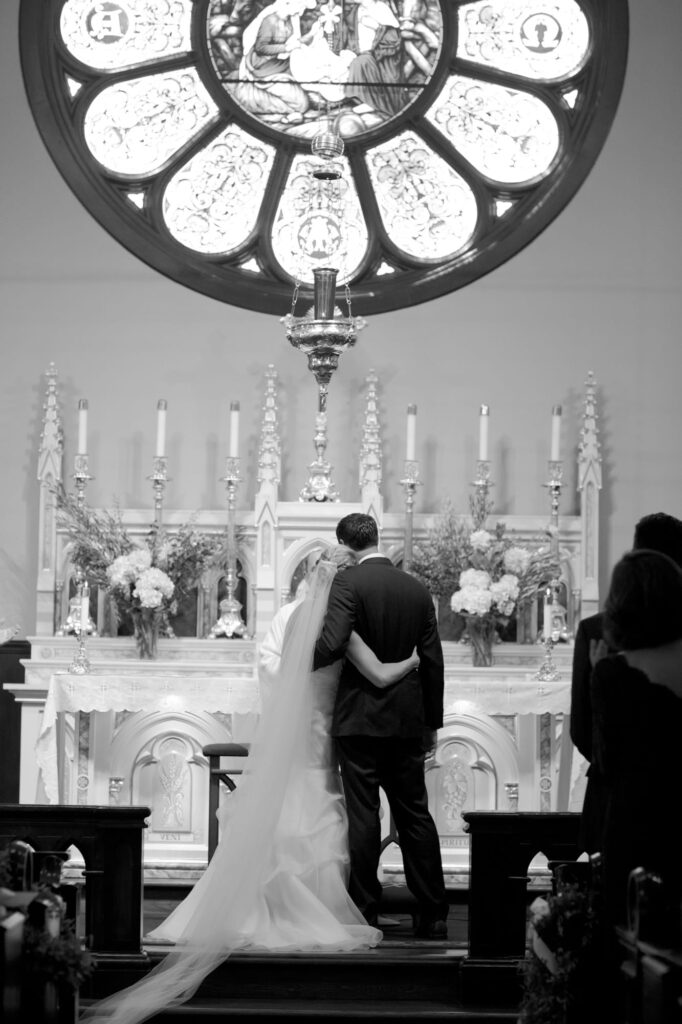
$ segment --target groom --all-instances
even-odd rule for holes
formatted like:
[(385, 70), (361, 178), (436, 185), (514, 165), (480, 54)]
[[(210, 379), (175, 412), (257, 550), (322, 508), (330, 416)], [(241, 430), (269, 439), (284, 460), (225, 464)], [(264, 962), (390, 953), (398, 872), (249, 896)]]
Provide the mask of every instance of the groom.
[(387, 689), (377, 689), (347, 660), (343, 663), (331, 729), (336, 740), (349, 821), (350, 895), (369, 923), (376, 925), (381, 886), (378, 877), (380, 850), (380, 786), (385, 792), (398, 832), (407, 885), (419, 905), (415, 935), (420, 938), (447, 938), (447, 905), (438, 835), (428, 807), (424, 775), (424, 754), (435, 746), (435, 731), (442, 725), (444, 679), (442, 651), (432, 599), (425, 587), (378, 552), (378, 526), (371, 516), (355, 512), (340, 519), (336, 529), (337, 541), (353, 552), (358, 562), (333, 579), (324, 625), (315, 649), (314, 668), (320, 668), (343, 657), (351, 633), (354, 629), (383, 663), (408, 658), (416, 646), (421, 666)]

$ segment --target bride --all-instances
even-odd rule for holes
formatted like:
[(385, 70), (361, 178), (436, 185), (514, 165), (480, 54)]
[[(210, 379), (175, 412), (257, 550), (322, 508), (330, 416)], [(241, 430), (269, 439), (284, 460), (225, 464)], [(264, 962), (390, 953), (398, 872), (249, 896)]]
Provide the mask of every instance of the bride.
[[(279, 622), (287, 620), (280, 659), (277, 645), (268, 647), (267, 668), (274, 681), (266, 698), (240, 785), (227, 802), (221, 817), (221, 838), (210, 865), (187, 897), (150, 937), (170, 939), (178, 945), (143, 980), (91, 1007), (82, 1020), (119, 1024), (137, 1024), (164, 1009), (184, 1002), (192, 996), (203, 979), (234, 951), (246, 949), (278, 951), (346, 950), (377, 945), (383, 934), (366, 922), (346, 892), (348, 861), (345, 812), (329, 728), (341, 662), (312, 673), (313, 649), (325, 614), (331, 582), (337, 570), (348, 564), (348, 549), (334, 547), (326, 552), (313, 571), (305, 599), (279, 613)], [(383, 688), (397, 682), (418, 664), (417, 654), (399, 663), (382, 664), (358, 636), (353, 634), (346, 655), (372, 684)]]

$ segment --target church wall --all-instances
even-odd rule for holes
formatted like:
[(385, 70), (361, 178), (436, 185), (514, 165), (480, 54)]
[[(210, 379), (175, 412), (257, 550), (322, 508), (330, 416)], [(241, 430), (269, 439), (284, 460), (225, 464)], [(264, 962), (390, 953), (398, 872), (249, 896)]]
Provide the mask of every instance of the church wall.
[[(433, 511), (444, 497), (465, 512), (477, 451), (477, 410), (482, 401), (491, 406), (490, 445), (496, 511), (521, 514), (549, 509), (545, 489), (552, 404), (564, 405), (562, 514), (576, 513), (575, 461), (585, 376), (592, 369), (599, 384), (604, 485), (601, 497), (601, 587), (604, 594), (610, 567), (631, 540), (633, 523), (644, 513), (661, 509), (682, 515), (681, 405), (679, 395), (682, 370), (680, 267), (682, 131), (676, 101), (680, 91), (678, 41), (682, 35), (682, 8), (677, 0), (631, 0), (631, 53), (624, 91), (614, 127), (590, 177), (558, 219), (516, 258), (473, 285), (430, 303), (371, 318), (355, 349), (344, 354), (330, 390), (328, 454), (344, 501), (358, 497), (356, 462), (361, 430), (362, 382), (371, 367), (379, 374), (385, 461), (383, 491), (387, 512), (402, 509), (401, 479), (407, 403), (418, 403), (417, 450), (424, 485), (417, 494), (416, 511)], [(1, 157), (0, 304), (0, 618), (21, 625), (21, 636), (34, 632), (38, 510), (36, 466), (47, 365), (54, 360), (59, 374), (67, 473), (74, 462), (77, 400), (88, 397), (92, 504), (148, 505), (152, 517), (151, 463), (157, 398), (168, 399), (169, 506), (188, 509), (225, 507), (223, 484), (230, 400), (241, 400), (242, 481), (237, 504), (252, 507), (264, 367), (273, 362), (280, 373), (279, 406), (283, 451), (282, 499), (295, 500), (313, 454), (315, 387), (302, 356), (287, 345), (279, 318), (226, 306), (166, 279), (131, 255), (99, 227), (67, 188), (43, 147), (24, 96), (17, 47), (18, 0), (5, 0), (0, 6)]]

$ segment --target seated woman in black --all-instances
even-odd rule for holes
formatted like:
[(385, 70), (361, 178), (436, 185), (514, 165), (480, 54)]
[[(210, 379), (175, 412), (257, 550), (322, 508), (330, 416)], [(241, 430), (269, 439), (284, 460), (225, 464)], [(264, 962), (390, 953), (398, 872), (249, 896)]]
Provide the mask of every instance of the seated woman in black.
[(627, 882), (630, 871), (639, 866), (661, 875), (671, 899), (678, 901), (681, 893), (682, 845), (680, 825), (682, 806), (682, 572), (672, 560), (658, 552), (642, 549), (628, 552), (615, 567), (605, 607), (604, 633), (610, 647), (619, 652), (596, 663), (592, 680), (593, 726), (593, 757), (605, 782), (607, 802), (601, 842), (606, 908), (612, 922), (625, 923)]

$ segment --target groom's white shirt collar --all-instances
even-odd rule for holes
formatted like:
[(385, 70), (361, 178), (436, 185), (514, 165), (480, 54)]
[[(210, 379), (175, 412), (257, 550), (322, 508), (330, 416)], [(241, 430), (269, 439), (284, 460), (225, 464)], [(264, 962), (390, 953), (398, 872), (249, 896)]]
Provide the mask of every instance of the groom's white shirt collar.
[(367, 560), (379, 558), (386, 558), (387, 556), (379, 552), (375, 552), (366, 555), (359, 559), (356, 564), (360, 564)]

